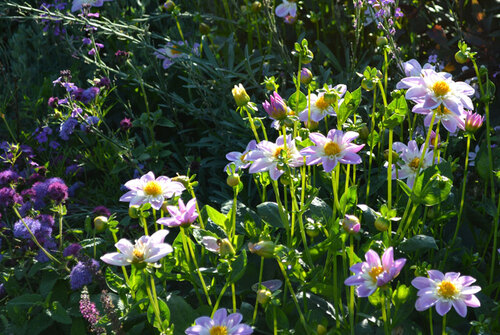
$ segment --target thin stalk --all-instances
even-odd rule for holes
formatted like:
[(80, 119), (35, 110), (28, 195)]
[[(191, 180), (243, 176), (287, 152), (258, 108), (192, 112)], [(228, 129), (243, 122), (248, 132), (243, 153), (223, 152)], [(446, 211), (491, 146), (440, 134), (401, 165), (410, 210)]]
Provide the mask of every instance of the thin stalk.
[(386, 300), (385, 293), (382, 293), (381, 296), (381, 307), (382, 317), (384, 325), (384, 331), (386, 335), (390, 335), (390, 333), (387, 315), (386, 312)]
[(335, 220), (338, 209), (340, 212), (340, 205), (338, 197), (338, 187), (337, 176), (340, 172), (339, 168), (341, 164), (337, 163), (337, 165), (335, 169), (331, 172), (332, 182), (332, 190), (334, 198), (333, 210), (332, 215), (332, 219)]
[(388, 187), (387, 191), (388, 195), (387, 206), (390, 211), (392, 208), (392, 160), (393, 156), (392, 154), (393, 134), (393, 130), (391, 127), (389, 130), (389, 153), (388, 158), (387, 179)]
[(446, 313), (443, 317), (442, 322), (442, 335), (446, 335)]
[[(196, 209), (199, 215), (198, 214), (198, 218), (197, 218), (200, 224), (201, 229), (204, 229), (204, 224), (200, 209), (198, 203), (198, 201), (195, 201), (195, 203)], [(196, 196), (192, 187), (189, 183), (188, 183), (189, 184), (187, 188), (189, 192), (192, 197), (192, 198), (196, 198)]]
[(489, 284), (491, 285), (493, 282), (494, 273), (495, 265), (495, 258), (497, 251), (498, 230), (499, 228), (500, 208), (500, 196), (498, 200), (498, 201), (496, 217), (495, 216), (494, 231), (493, 239), (492, 258), (490, 272)]
[(232, 297), (233, 309), (233, 313), (236, 313), (237, 312), (236, 297), (235, 291), (235, 287), (234, 283), (231, 283)]
[(236, 223), (237, 200), (238, 188), (238, 186), (234, 186), (233, 189), (234, 196), (233, 197), (232, 216), (231, 220), (232, 222), (230, 236), (231, 241), (234, 242), (235, 237)]
[(228, 282), (227, 280), (221, 291), (215, 303), (215, 304), (212, 309), (211, 318), (213, 318), (214, 313), (217, 311), (218, 307), (223, 296), (223, 295), (229, 286), (230, 284), (229, 280)]
[(272, 181), (271, 184), (272, 184), (278, 206), (278, 211), (282, 221), (287, 234), (287, 246), (290, 246), (291, 240), (289, 223), (286, 215), (283, 209), (283, 206), (281, 202), (278, 185), (277, 181)]
[[(263, 272), (264, 264), (264, 257), (261, 257), (261, 260), (259, 274), (258, 290), (260, 290), (261, 285), (262, 281)], [(257, 314), (258, 304), (258, 295), (257, 295), (254, 309), (252, 321), (252, 325), (255, 324)]]
[[(291, 295), (292, 299), (293, 300), (299, 316), (301, 322), (307, 335), (309, 335), (310, 334), (306, 321), (298, 303), (298, 302), (297, 298), (290, 281), (281, 261), (277, 258), (276, 259), (286, 283)], [(305, 297), (302, 298), (305, 299)]]
[(148, 233), (147, 222), (145, 218), (141, 215), (140, 216), (140, 220), (143, 225), (144, 231), (146, 236), (150, 235)]
[(273, 309), (273, 333), (274, 335), (278, 335), (277, 323), (276, 310), (276, 306), (273, 305), (272, 307)]
[(157, 301), (153, 296), (151, 287), (147, 280), (146, 279), (146, 284), (145, 282), (147, 294), (149, 298), (150, 302), (153, 307), (154, 312), (155, 316), (157, 319), (161, 329), (159, 330), (163, 331), (165, 329), (163, 329), (161, 317)]
[[(355, 321), (354, 310), (354, 286), (350, 286), (349, 289), (349, 313), (350, 329), (351, 335), (354, 335), (354, 325)], [(350, 235), (349, 238), (350, 242), (349, 259), (349, 267), (353, 266), (354, 252), (354, 246), (353, 235)]]
[(193, 249), (191, 245), (191, 240), (187, 238), (185, 231), (186, 228), (181, 227), (181, 231), (182, 229), (183, 238), (185, 238), (188, 246), (189, 252), (191, 255), (191, 259), (192, 259), (196, 269), (196, 271), (199, 277), (207, 302), (210, 307), (212, 307), (212, 303), (209, 295), (207, 287), (202, 274), (199, 267), (197, 263), (196, 257), (194, 253)]
[[(177, 15), (173, 16), (175, 17), (176, 25), (179, 32), (179, 34), (181, 38), (182, 41), (185, 42), (184, 36), (182, 31), (180, 23), (178, 19), (178, 16)], [(200, 53), (201, 55), (201, 50)]]
[[(58, 204), (58, 208), (59, 224), (59, 231), (60, 247), (60, 251), (62, 251), (63, 247), (63, 214), (62, 204)], [(94, 245), (95, 247), (95, 244)]]
[(371, 120), (371, 125), (370, 138), (371, 136), (370, 145), (370, 151), (368, 173), (368, 177), (366, 193), (366, 198), (365, 202), (368, 203), (369, 191), (370, 189), (371, 171), (373, 156), (374, 137), (375, 125), (376, 100), (376, 95), (377, 87), (375, 86), (373, 90), (373, 102)]
[(434, 335), (433, 327), (433, 323), (432, 308), (429, 308), (429, 323), (430, 331), (430, 335)]
[(16, 138), (10, 127), (8, 122), (7, 121), (5, 117), (5, 115), (4, 113), (0, 113), (0, 116), (3, 120), (10, 135), (14, 142), (17, 142)]
[(246, 107), (244, 107), (245, 111), (246, 111), (247, 115), (250, 125), (251, 128), (255, 138), (258, 144), (260, 142), (260, 138), (259, 137), (256, 129), (255, 126), (253, 119), (250, 113)]

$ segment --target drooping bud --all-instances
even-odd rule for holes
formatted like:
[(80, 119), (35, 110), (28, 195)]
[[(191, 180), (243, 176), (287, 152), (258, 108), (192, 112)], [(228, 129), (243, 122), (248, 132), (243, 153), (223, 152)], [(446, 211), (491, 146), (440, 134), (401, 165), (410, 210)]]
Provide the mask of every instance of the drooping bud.
[(240, 107), (246, 106), (250, 100), (250, 98), (242, 84), (240, 83), (239, 85), (235, 85), (232, 90), (232, 93), (235, 100), (236, 104)]
[(376, 40), (376, 45), (380, 47), (385, 46), (388, 42), (387, 38), (383, 36), (378, 36)]
[(257, 300), (259, 304), (265, 305), (270, 300), (272, 296), (272, 292), (267, 289), (263, 288), (265, 289), (260, 289), (257, 293)]
[(370, 133), (368, 128), (365, 124), (359, 131), (359, 137), (361, 140), (365, 140), (368, 139), (369, 133)]
[(202, 35), (206, 35), (210, 33), (210, 26), (205, 23), (201, 22), (199, 26), (199, 30)]
[(255, 244), (249, 243), (248, 245), (249, 251), (262, 257), (267, 258), (272, 258), (274, 255), (275, 244), (271, 241), (261, 241)]
[(304, 67), (301, 71), (301, 83), (305, 85), (308, 85), (312, 80), (313, 76), (310, 70), (309, 69)]
[(223, 239), (217, 240), (217, 244), (219, 245), (219, 253), (221, 257), (232, 256), (235, 254), (235, 251), (230, 241), (226, 238), (227, 239)]
[(461, 51), (457, 51), (459, 52), (456, 52), (454, 57), (455, 57), (456, 62), (460, 64), (465, 64), (468, 60), (468, 58), (466, 54)]

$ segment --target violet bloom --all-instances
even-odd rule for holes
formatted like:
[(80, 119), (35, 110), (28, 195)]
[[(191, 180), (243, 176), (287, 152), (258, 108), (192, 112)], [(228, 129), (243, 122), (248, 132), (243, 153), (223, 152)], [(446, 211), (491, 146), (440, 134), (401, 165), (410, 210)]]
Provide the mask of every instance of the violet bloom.
[(415, 106), (414, 108), (434, 109), (442, 105), (455, 114), (460, 115), (465, 108), (472, 110), (473, 106), (472, 102), (469, 96), (473, 95), (475, 91), (472, 87), (464, 82), (455, 82), (448, 76), (441, 73), (437, 73), (431, 69), (423, 69), (420, 76), (414, 76), (401, 79), (401, 83), (409, 88), (406, 94), (406, 99), (410, 100), (422, 105)]
[(205, 316), (197, 318), (194, 325), (185, 330), (186, 335), (237, 335), (248, 335), (253, 333), (252, 327), (241, 323), (243, 316), (239, 313), (233, 313), (228, 316), (226, 308), (220, 308), (214, 314), (213, 319), (209, 317)]
[(186, 188), (179, 182), (172, 181), (170, 178), (163, 176), (156, 178), (155, 177), (153, 172), (150, 172), (139, 178), (128, 181), (125, 185), (130, 191), (121, 196), (120, 201), (125, 202), (130, 202), (130, 206), (137, 205), (141, 205), (149, 202), (154, 209), (159, 210), (166, 198), (170, 198), (176, 195), (180, 195)]
[(154, 263), (168, 254), (173, 252), (173, 248), (168, 243), (163, 243), (164, 239), (169, 232), (168, 230), (162, 229), (149, 236), (143, 236), (135, 241), (135, 246), (128, 239), (120, 239), (114, 246), (120, 251), (106, 254), (101, 257), (101, 260), (106, 263), (117, 266), (124, 266), (133, 264), (148, 263)]
[(125, 131), (129, 130), (132, 126), (132, 123), (130, 118), (126, 118), (126, 117), (120, 121), (120, 126), (121, 130)]
[(277, 6), (275, 10), (275, 14), (279, 17), (284, 18), (287, 16), (296, 17), (297, 7), (297, 3), (293, 0), (284, 0), (281, 4)]
[(84, 5), (88, 5), (92, 7), (101, 7), (105, 1), (113, 1), (111, 0), (73, 0), (72, 6), (71, 8), (71, 12), (74, 12), (82, 9)]
[(465, 116), (465, 130), (470, 133), (475, 133), (482, 125), (484, 121), (484, 117), (478, 114), (471, 111), (466, 111)]
[(303, 165), (303, 158), (300, 154), (295, 145), (295, 141), (288, 134), (286, 141), (286, 151), (285, 148), (283, 136), (278, 137), (275, 144), (265, 140), (256, 145), (256, 149), (252, 151), (247, 155), (247, 159), (253, 162), (249, 169), (249, 173), (255, 173), (268, 171), (272, 180), (277, 180), (285, 172), (281, 169), (283, 164), (293, 167), (298, 167)]
[(306, 147), (299, 152), (306, 157), (306, 164), (309, 165), (322, 164), (325, 172), (331, 172), (339, 162), (343, 164), (357, 164), (361, 163), (361, 158), (357, 153), (365, 146), (350, 143), (359, 136), (359, 134), (351, 131), (344, 133), (340, 130), (331, 129), (328, 133), (327, 137), (319, 133), (312, 133), (308, 136), (315, 144), (314, 146)]
[(368, 297), (376, 291), (378, 287), (384, 286), (398, 276), (406, 261), (407, 260), (403, 258), (394, 261), (393, 252), (393, 248), (389, 247), (382, 255), (382, 261), (376, 252), (370, 249), (365, 255), (366, 261), (354, 265), (349, 269), (356, 274), (345, 280), (344, 284), (350, 286), (357, 286), (356, 290), (358, 297)]
[[(299, 119), (304, 122), (308, 121), (310, 112), (310, 119), (315, 122), (318, 122), (325, 118), (326, 115), (332, 116), (336, 116), (335, 110), (332, 105), (329, 101), (325, 100), (325, 92), (321, 92), (317, 95), (311, 92), (310, 97), (310, 102), (308, 99), (308, 106), (304, 110), (299, 113)], [(329, 94), (336, 94), (336, 103), (339, 108), (343, 101), (343, 99), (341, 99), (347, 90), (347, 85), (339, 84), (333, 88), (329, 87), (333, 92)]]
[(433, 115), (435, 114), (435, 121), (440, 120), (446, 130), (447, 129), (450, 133), (456, 132), (457, 128), (464, 130), (465, 129), (465, 125), (464, 121), (465, 117), (465, 112), (460, 110), (458, 114), (451, 111), (447, 108), (442, 105), (439, 106), (434, 110), (423, 107), (424, 103), (422, 102), (414, 106), (413, 111), (414, 113), (426, 115), (424, 121), (424, 125), (430, 128)]
[(180, 226), (184, 227), (188, 227), (197, 219), (198, 215), (196, 211), (196, 198), (193, 198), (185, 205), (181, 198), (178, 201), (178, 207), (174, 206), (167, 206), (167, 209), (171, 216), (172, 217), (164, 217), (157, 220), (157, 223), (171, 227), (176, 227)]
[(170, 42), (167, 43), (164, 48), (158, 49), (154, 54), (157, 58), (163, 61), (162, 65), (164, 69), (168, 69), (173, 63), (173, 59), (182, 57), (186, 57), (186, 54), (180, 49), (187, 46), (186, 42), (180, 41), (174, 43)]
[(269, 101), (265, 101), (262, 105), (265, 110), (271, 119), (276, 120), (282, 120), (286, 118), (289, 113), (289, 108), (286, 103), (283, 99), (277, 92), (273, 92), (273, 94), (269, 97)]
[(415, 305), (416, 311), (423, 311), (435, 305), (437, 313), (443, 316), (449, 312), (452, 305), (460, 316), (466, 317), (467, 311), (467, 307), (480, 307), (480, 302), (474, 294), (482, 289), (478, 286), (469, 286), (477, 280), (470, 276), (460, 276), (460, 273), (448, 272), (445, 274), (437, 270), (427, 270), (429, 278), (423, 277), (417, 277), (412, 281), (412, 285), (419, 290), (417, 294), (418, 298)]
[[(401, 180), (407, 179), (406, 183), (411, 189), (417, 176), (417, 171), (422, 171), (433, 164), (433, 150), (427, 150), (424, 156), (424, 161), (421, 163), (422, 152), (425, 144), (422, 144), (420, 150), (415, 140), (408, 142), (408, 146), (400, 142), (393, 142), (393, 150), (398, 153), (400, 158), (404, 164), (400, 165), (396, 173), (396, 166), (392, 165), (392, 180), (397, 178)], [(419, 170), (420, 163), (421, 165)]]
[(247, 156), (249, 152), (255, 149), (257, 144), (255, 140), (251, 140), (248, 144), (244, 152), (231, 152), (227, 154), (226, 155), (226, 159), (230, 161), (224, 168), (224, 171), (228, 171), (226, 170), (232, 165), (234, 165), (236, 170), (237, 171), (241, 169), (245, 169), (249, 167), (251, 163), (251, 162), (246, 159)]

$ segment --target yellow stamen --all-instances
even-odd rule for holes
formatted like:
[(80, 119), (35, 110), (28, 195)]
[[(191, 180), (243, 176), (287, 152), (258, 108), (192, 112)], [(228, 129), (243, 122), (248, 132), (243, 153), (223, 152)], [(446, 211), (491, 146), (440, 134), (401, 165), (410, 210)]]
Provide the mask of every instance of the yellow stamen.
[(341, 152), (341, 150), (338, 144), (332, 141), (330, 141), (325, 144), (323, 150), (324, 148), (325, 155), (329, 156), (336, 155)]
[(384, 272), (384, 268), (381, 266), (377, 266), (379, 267), (375, 267), (371, 268), (369, 272), (368, 273), (374, 282), (376, 282), (379, 275)]
[(315, 105), (316, 107), (323, 110), (329, 107), (330, 105), (325, 100), (323, 95), (316, 100)]
[(162, 190), (161, 186), (158, 182), (154, 181), (149, 181), (144, 188), (144, 190), (143, 190), (146, 195), (153, 196), (158, 196), (162, 194)]
[(439, 285), (438, 283), (437, 294), (446, 299), (450, 299), (455, 297), (455, 296), (458, 292), (458, 290), (455, 285), (452, 282), (444, 280)]
[(439, 106), (436, 110), (436, 111), (439, 116), (443, 116), (448, 115), (453, 113), (448, 109), (445, 107), (441, 105), (442, 106)]
[(244, 163), (245, 163), (245, 158), (247, 154), (248, 153), (245, 153), (240, 156), (240, 161)]
[(280, 146), (276, 148), (273, 155), (275, 158), (279, 158), (279, 157), (281, 153), (284, 149), (284, 147), (282, 146)]
[(209, 333), (211, 335), (228, 335), (228, 331), (226, 326), (214, 326), (210, 328)]
[(416, 158), (418, 157), (414, 158), (409, 164), (409, 167), (413, 169), (413, 170), (417, 170), (420, 163), (420, 158)]
[(170, 51), (172, 55), (177, 55), (182, 53), (182, 52), (178, 50), (178, 47), (174, 45), (175, 46), (171, 46), (170, 49)]
[(140, 250), (136, 248), (134, 248), (133, 253), (134, 258), (139, 259), (137, 260), (142, 260), (144, 255), (144, 251), (142, 250)]
[(432, 87), (432, 89), (437, 96), (443, 96), (450, 92), (450, 88), (447, 82), (441, 80), (436, 82), (435, 82)]

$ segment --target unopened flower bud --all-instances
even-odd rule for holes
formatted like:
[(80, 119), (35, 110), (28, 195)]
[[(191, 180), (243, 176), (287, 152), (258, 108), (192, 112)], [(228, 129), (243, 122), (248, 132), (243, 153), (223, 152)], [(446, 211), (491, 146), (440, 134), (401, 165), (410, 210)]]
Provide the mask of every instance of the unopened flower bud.
[(128, 211), (129, 215), (132, 219), (137, 219), (139, 216), (139, 206), (135, 205), (131, 205), (133, 206), (130, 206)]
[(233, 187), (239, 186), (238, 185), (240, 181), (240, 177), (236, 174), (235, 174), (227, 177), (226, 182), (228, 186)]
[(308, 64), (314, 59), (314, 55), (312, 51), (308, 50), (307, 49), (307, 53), (306, 56), (302, 58), (302, 63), (304, 64)]
[(484, 119), (484, 117), (476, 113), (470, 112), (472, 111), (467, 111), (466, 113), (465, 126), (465, 130), (470, 133), (474, 133), (475, 132), (482, 126)]
[(257, 300), (259, 304), (265, 305), (270, 300), (272, 296), (272, 292), (267, 289), (262, 289), (257, 292)]
[(338, 97), (336, 93), (334, 92), (325, 92), (323, 96), (325, 103), (329, 105), (336, 104), (338, 99)]
[(345, 218), (341, 220), (341, 224), (345, 232), (353, 235), (358, 233), (360, 229), (360, 222), (358, 218), (356, 216), (352, 215), (345, 215)]
[(219, 253), (221, 257), (232, 256), (235, 254), (235, 251), (230, 241), (226, 238), (227, 239), (223, 239), (217, 240), (217, 244), (219, 245)]
[(171, 180), (173, 181), (180, 182), (184, 187), (188, 188), (190, 184), (190, 179), (186, 176), (182, 175), (178, 175), (178, 176), (172, 178)]
[(317, 334), (320, 335), (326, 335), (327, 333), (327, 328), (321, 324), (318, 324), (317, 329)]
[(309, 226), (306, 226), (306, 233), (309, 237), (314, 238), (318, 236), (319, 234), (319, 229), (315, 226), (311, 225), (307, 225)]
[(104, 216), (99, 216), (95, 218), (94, 217), (93, 224), (94, 222), (94, 226), (97, 232), (102, 232), (106, 228), (108, 220), (108, 218)]
[(238, 107), (242, 107), (247, 105), (250, 100), (250, 98), (242, 84), (240, 83), (239, 85), (235, 85), (232, 90), (232, 93)]
[(259, 1), (255, 1), (252, 3), (252, 7), (251, 7), (253, 12), (256, 13), (260, 11), (262, 7), (262, 3)]
[[(399, 154), (397, 152), (393, 151), (392, 152), (392, 162), (396, 162), (399, 158)], [(386, 149), (383, 154), (384, 154), (384, 157), (387, 162), (389, 159), (389, 151), (390, 150)]]
[(210, 26), (205, 23), (201, 22), (199, 26), (199, 30), (202, 35), (206, 35), (210, 33)]
[[(435, 147), (436, 139), (436, 131), (435, 133), (432, 129), (430, 136), (429, 143), (429, 147), (433, 149)], [(441, 139), (439, 134), (437, 134), (437, 147), (439, 148), (441, 145)]]
[(364, 78), (361, 83), (361, 87), (367, 91), (370, 91), (374, 89), (375, 85), (372, 81), (365, 78)]
[(379, 217), (375, 220), (374, 224), (376, 229), (382, 232), (387, 231), (389, 227), (390, 223), (389, 220), (383, 217)]
[(273, 92), (269, 99), (269, 102), (265, 101), (262, 105), (265, 110), (272, 119), (277, 120), (282, 120), (286, 118), (288, 114), (288, 108), (285, 102), (282, 98), (277, 92)]
[(380, 47), (385, 46), (388, 42), (387, 38), (383, 36), (378, 36), (376, 40), (376, 45)]
[(169, 0), (165, 2), (164, 7), (166, 10), (166, 11), (170, 12), (174, 10), (175, 6), (175, 3), (173, 1)]
[(303, 67), (301, 71), (301, 83), (305, 85), (307, 85), (311, 82), (313, 77), (311, 71), (307, 68)]
[(368, 139), (369, 133), (370, 133), (368, 128), (365, 124), (359, 131), (359, 137), (361, 140), (365, 140)]
[(275, 244), (271, 241), (261, 241), (255, 244), (249, 243), (248, 245), (249, 251), (262, 257), (267, 258), (272, 258), (274, 255)]
[(461, 51), (457, 51), (459, 52), (455, 53), (455, 60), (460, 64), (465, 64), (468, 60), (468, 56), (467, 58), (466, 54)]

